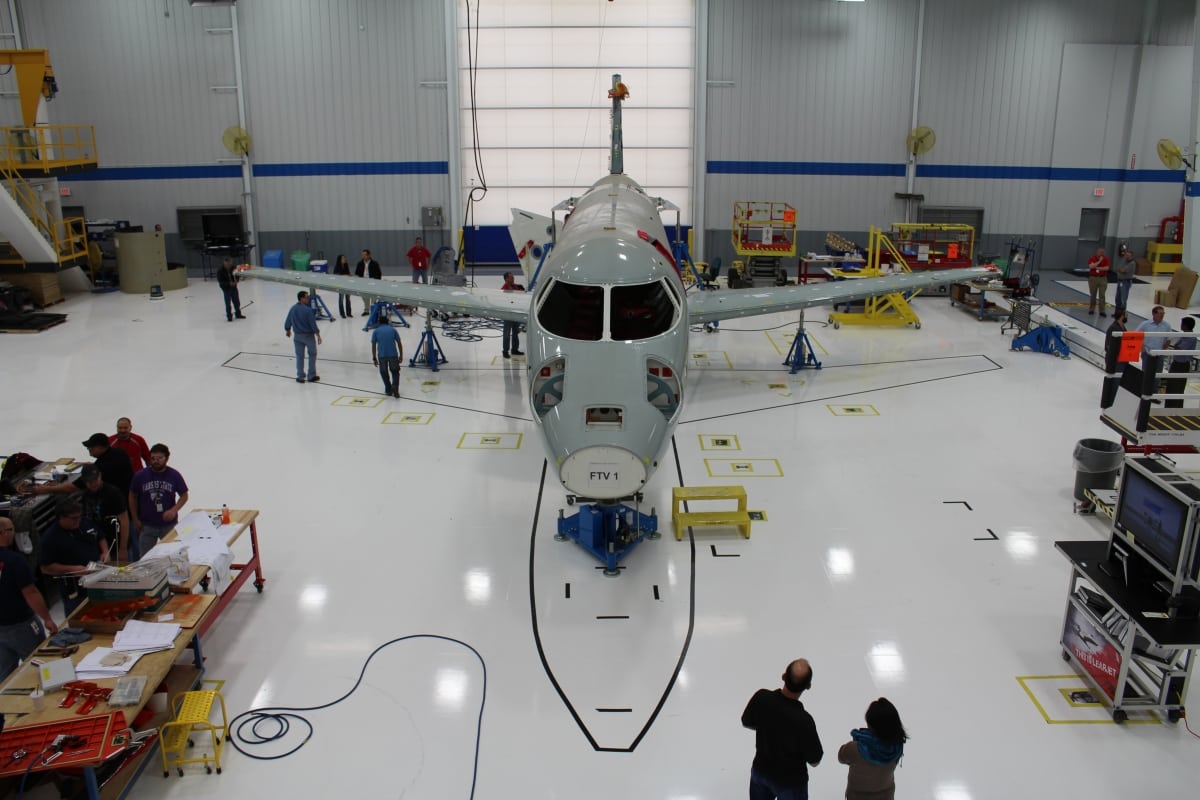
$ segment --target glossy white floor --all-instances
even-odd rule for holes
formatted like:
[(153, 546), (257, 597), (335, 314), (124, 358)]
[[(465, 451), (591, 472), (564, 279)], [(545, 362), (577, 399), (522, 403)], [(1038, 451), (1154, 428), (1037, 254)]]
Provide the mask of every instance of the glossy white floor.
[[(1053, 541), (1105, 537), (1101, 521), (1072, 514), (1073, 446), (1082, 437), (1114, 438), (1098, 421), (1099, 371), (1081, 360), (1009, 350), (1009, 337), (933, 297), (916, 300), (922, 330), (811, 326), (825, 368), (791, 375), (781, 365), (796, 315), (724, 323), (717, 334), (694, 333), (683, 420), (646, 495), (668, 535), (640, 545), (617, 580), (603, 577), (583, 549), (551, 539), (563, 490), (543, 469), (543, 454), (524, 396), (523, 363), (500, 360), (498, 337), (468, 344), (440, 337), (449, 363), (437, 374), (405, 367), (401, 399), (383, 398), (360, 317), (325, 325), (318, 384), (297, 385), (282, 321), (294, 293), (286, 287), (245, 283), (246, 321), (226, 323), (215, 283), (196, 282), (158, 302), (117, 294), (74, 297), (51, 310), (69, 313), (69, 323), (37, 335), (0, 337), (6, 400), (0, 430), (4, 450), (83, 457), (80, 441), (128, 414), (147, 439), (166, 442), (191, 487), (191, 507), (258, 508), (267, 584), (261, 597), (248, 585), (205, 639), (208, 676), (223, 679), (231, 714), (260, 705), (312, 706), (333, 700), (352, 687), (368, 654), (387, 641), (420, 634), (455, 638), (402, 640), (376, 654), (357, 693), (333, 709), (308, 713), (316, 732), (299, 753), (281, 761), (253, 761), (227, 748), (224, 775), (164, 779), (152, 767), (134, 790), (133, 797), (374, 796), (447, 800), (477, 798), (626, 798), (712, 800), (745, 796), (754, 735), (739, 726), (743, 705), (758, 687), (775, 687), (786, 661), (802, 655), (813, 662), (816, 681), (804, 700), (816, 719), (828, 756), (812, 773), (812, 797), (840, 797), (846, 775), (834, 755), (871, 700), (884, 694), (898, 705), (912, 739), (897, 777), (900, 797), (977, 800), (985, 798), (1179, 796), (1194, 790), (1199, 743), (1180, 724), (1113, 725), (1102, 709), (1069, 707), (1060, 689), (1083, 687), (1061, 660), (1058, 643), (1069, 570)], [(678, 543), (669, 532), (670, 487), (740, 482), (767, 516), (748, 541), (712, 533)], [(1147, 315), (1151, 286), (1138, 286), (1130, 305)], [(409, 355), (418, 341), (416, 328), (401, 333)]]

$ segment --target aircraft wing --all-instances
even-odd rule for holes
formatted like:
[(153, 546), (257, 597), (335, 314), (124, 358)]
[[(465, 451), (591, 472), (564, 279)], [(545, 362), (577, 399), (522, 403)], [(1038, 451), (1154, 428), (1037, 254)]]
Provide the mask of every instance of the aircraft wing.
[(427, 285), (395, 280), (376, 280), (318, 273), (256, 267), (238, 272), (238, 276), (294, 285), (308, 289), (359, 295), (406, 305), (414, 305), (443, 312), (465, 314), (491, 319), (524, 322), (528, 318), (531, 295), (520, 292), (505, 292), (499, 289), (471, 288), (442, 285)]
[(757, 289), (705, 291), (688, 293), (688, 321), (692, 324), (801, 309), (814, 306), (823, 306), (898, 292), (907, 292), (931, 286), (953, 283), (959, 283), (982, 278), (996, 278), (999, 273), (988, 267), (928, 271), (916, 273), (900, 273), (873, 278), (856, 278), (812, 284)]

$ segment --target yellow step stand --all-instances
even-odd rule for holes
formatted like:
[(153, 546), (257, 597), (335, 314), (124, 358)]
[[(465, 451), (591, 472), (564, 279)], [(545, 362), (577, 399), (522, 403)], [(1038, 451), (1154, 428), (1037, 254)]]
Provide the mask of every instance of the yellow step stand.
[[(228, 738), (228, 722), (224, 700), (221, 694), (214, 690), (187, 691), (174, 699), (173, 719), (160, 727), (160, 747), (164, 778), (168, 777), (172, 766), (177, 769), (179, 776), (183, 776), (182, 764), (203, 763), (207, 774), (211, 774), (215, 764), (217, 775), (221, 774), (220, 756), (224, 741)], [(211, 738), (212, 755), (202, 752), (200, 756), (187, 757), (187, 748), (195, 746), (191, 734), (196, 731), (207, 732)], [(220, 701), (221, 726), (214, 725), (210, 720), (214, 701)]]

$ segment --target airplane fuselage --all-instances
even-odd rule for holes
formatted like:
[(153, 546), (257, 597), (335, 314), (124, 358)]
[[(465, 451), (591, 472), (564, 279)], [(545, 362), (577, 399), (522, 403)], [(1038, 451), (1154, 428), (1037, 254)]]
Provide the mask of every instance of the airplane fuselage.
[(568, 491), (585, 498), (613, 500), (635, 494), (651, 478), (680, 414), (688, 344), (686, 297), (656, 204), (636, 182), (622, 175), (610, 175), (597, 182), (575, 205), (541, 270), (527, 324), (527, 355), (530, 378), (530, 404), (536, 424), (541, 428), (548, 458)]

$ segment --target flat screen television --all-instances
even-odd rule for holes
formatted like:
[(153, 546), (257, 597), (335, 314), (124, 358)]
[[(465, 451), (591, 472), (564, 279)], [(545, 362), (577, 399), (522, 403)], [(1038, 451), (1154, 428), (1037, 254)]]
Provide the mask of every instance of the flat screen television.
[(1123, 476), (1114, 525), (1136, 549), (1165, 575), (1174, 580), (1179, 571), (1181, 558), (1186, 556), (1185, 549), (1190, 520), (1191, 505), (1140, 471), (1128, 462)]
[(242, 243), (244, 235), (241, 214), (204, 214), (202, 218), (202, 225), (205, 241), (210, 242), (216, 242), (224, 244)]

